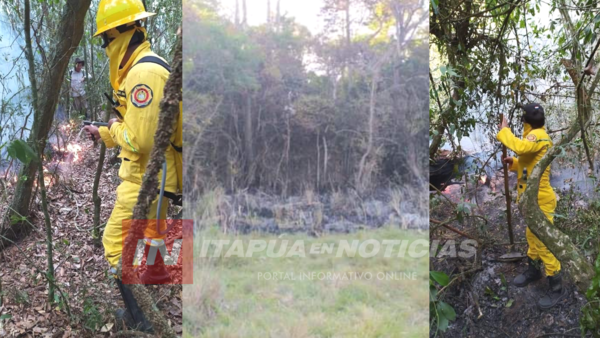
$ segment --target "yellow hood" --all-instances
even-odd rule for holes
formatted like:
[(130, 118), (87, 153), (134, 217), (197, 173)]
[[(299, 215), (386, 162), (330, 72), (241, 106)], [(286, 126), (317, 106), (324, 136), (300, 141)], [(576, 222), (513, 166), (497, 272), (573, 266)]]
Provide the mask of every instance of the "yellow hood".
[[(107, 56), (108, 56), (110, 65), (109, 70), (110, 80), (112, 87), (115, 92), (119, 90), (121, 84), (125, 79), (134, 61), (141, 50), (150, 47), (150, 43), (146, 40), (147, 33), (144, 27), (137, 27), (136, 28), (118, 35), (105, 49)], [(140, 31), (144, 33), (144, 41), (132, 54), (125, 65), (121, 66), (122, 61), (127, 51), (130, 42), (135, 32), (137, 32)]]

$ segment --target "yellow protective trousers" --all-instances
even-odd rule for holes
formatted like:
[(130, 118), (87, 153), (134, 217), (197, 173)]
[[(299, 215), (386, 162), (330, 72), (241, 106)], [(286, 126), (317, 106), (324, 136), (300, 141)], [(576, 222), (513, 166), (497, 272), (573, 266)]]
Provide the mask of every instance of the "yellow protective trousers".
[[(544, 264), (545, 270), (547, 276), (553, 276), (561, 270), (561, 265), (559, 261), (541, 241), (533, 234), (527, 226), (526, 233), (526, 238), (529, 246), (527, 254), (532, 260), (539, 260), (541, 259)], [(540, 206), (540, 208), (544, 213), (551, 223), (553, 223), (553, 215), (556, 205), (556, 201), (553, 205), (545, 204)]]
[[(105, 257), (112, 267), (116, 267), (122, 254), (123, 248), (123, 239), (128, 235), (123, 230), (123, 221), (132, 219), (133, 215), (133, 209), (136, 204), (141, 186), (137, 184), (127, 181), (123, 181), (117, 188), (117, 198), (112, 212), (104, 231), (102, 242), (104, 247)], [(160, 235), (157, 230), (155, 221), (158, 202), (158, 195), (151, 206), (148, 216), (149, 222), (144, 234), (145, 238), (152, 239), (164, 239), (166, 235)], [(163, 198), (160, 219), (166, 219), (167, 211), (169, 203), (167, 198)], [(161, 222), (159, 231), (164, 232), (166, 228), (164, 222)]]
[[(534, 167), (546, 153), (548, 148), (552, 146), (552, 142), (544, 127), (533, 129), (529, 124), (524, 123), (523, 139), (517, 138), (509, 128), (504, 128), (497, 134), (497, 139), (509, 149), (515, 152), (519, 158), (514, 158), (509, 170), (517, 172), (519, 182), (521, 181), (523, 170), (525, 168), (530, 175)], [(540, 260), (544, 263), (545, 271), (547, 276), (553, 276), (559, 272), (561, 268), (560, 262), (538, 238), (527, 227), (526, 232), (526, 236), (529, 248), (527, 255), (534, 260)], [(541, 178), (538, 197), (538, 203), (541, 210), (552, 224), (553, 222), (553, 217), (556, 206), (556, 197), (549, 180), (550, 172), (550, 168), (547, 168)], [(522, 193), (524, 189), (518, 189), (518, 196)]]

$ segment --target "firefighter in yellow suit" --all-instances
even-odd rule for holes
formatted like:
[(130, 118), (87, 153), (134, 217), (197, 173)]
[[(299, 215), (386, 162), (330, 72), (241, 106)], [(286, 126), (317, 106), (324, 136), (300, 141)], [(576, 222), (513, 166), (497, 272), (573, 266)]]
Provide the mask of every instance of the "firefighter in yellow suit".
[[(545, 117), (543, 107), (536, 102), (522, 107), (525, 112), (522, 118), (524, 126), (523, 139), (517, 138), (511, 131), (505, 119), (501, 124), (497, 139), (509, 149), (517, 154), (518, 158), (508, 157), (502, 160), (509, 164), (510, 170), (518, 172), (518, 197), (526, 190), (522, 180), (524, 172), (531, 173), (534, 167), (546, 153), (549, 147), (553, 145), (551, 140), (545, 129)], [(539, 300), (538, 304), (541, 309), (546, 309), (555, 306), (565, 293), (562, 287), (562, 281), (560, 273), (561, 265), (557, 259), (541, 241), (527, 227), (526, 234), (528, 245), (528, 269), (516, 277), (513, 283), (518, 287), (524, 287), (542, 277), (539, 267), (539, 259), (543, 262), (550, 286), (550, 292)], [(538, 202), (540, 207), (550, 222), (553, 222), (556, 205), (556, 195), (549, 182), (550, 167), (548, 167), (542, 175), (539, 187)]]
[[(102, 240), (106, 258), (114, 271), (121, 257), (123, 239), (126, 235), (122, 228), (123, 221), (131, 219), (146, 168), (154, 142), (154, 137), (158, 122), (160, 110), (159, 106), (170, 71), (165, 60), (153, 53), (145, 29), (141, 24), (147, 18), (156, 14), (147, 12), (141, 0), (101, 0), (96, 18), (97, 28), (95, 35), (103, 38), (105, 50), (109, 59), (111, 84), (118, 103), (115, 112), (119, 118), (111, 120), (108, 127), (85, 126), (87, 132), (102, 140), (108, 148), (121, 146), (120, 157), (122, 161), (119, 172), (122, 182), (117, 188), (114, 208), (105, 228)], [(117, 317), (125, 321), (126, 325), (147, 332), (152, 332), (152, 328), (141, 310), (127, 285), (117, 278), (117, 283), (127, 308), (118, 310)], [(174, 146), (168, 148), (166, 155), (166, 169), (165, 191), (175, 193), (181, 190), (181, 168), (177, 168), (176, 159), (180, 155)], [(169, 281), (170, 277), (161, 260), (159, 256), (154, 266), (148, 265), (147, 273), (140, 277), (145, 284), (163, 284)], [(145, 233), (146, 247), (164, 245), (164, 223), (160, 228), (150, 220)], [(152, 204), (148, 219), (157, 219), (158, 198)], [(159, 218), (165, 220), (169, 201), (165, 198), (162, 203)], [(162, 170), (158, 178), (162, 178)]]

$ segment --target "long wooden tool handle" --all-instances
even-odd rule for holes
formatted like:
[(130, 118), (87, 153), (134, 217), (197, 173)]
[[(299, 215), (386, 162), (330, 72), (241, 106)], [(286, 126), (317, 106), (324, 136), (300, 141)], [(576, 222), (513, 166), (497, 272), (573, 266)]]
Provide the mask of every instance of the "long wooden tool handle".
[[(514, 240), (512, 224), (511, 201), (510, 193), (509, 189), (508, 168), (508, 164), (502, 161), (503, 166), (504, 178), (504, 184), (506, 200), (507, 208), (507, 221), (508, 225), (509, 235), (510, 244), (514, 244)], [(502, 145), (502, 158), (507, 158), (507, 147), (504, 145)], [(500, 119), (502, 122), (504, 118), (503, 114), (500, 114)]]

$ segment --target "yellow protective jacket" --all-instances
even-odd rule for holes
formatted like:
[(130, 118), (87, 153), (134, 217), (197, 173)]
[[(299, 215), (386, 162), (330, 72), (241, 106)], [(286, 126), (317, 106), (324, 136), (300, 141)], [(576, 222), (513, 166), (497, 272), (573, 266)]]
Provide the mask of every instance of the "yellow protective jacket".
[[(529, 124), (524, 124), (523, 140), (519, 139), (511, 132), (510, 128), (504, 128), (498, 133), (497, 138), (500, 142), (517, 154), (519, 158), (514, 158), (509, 170), (517, 171), (519, 182), (522, 177), (523, 169), (527, 168), (528, 175), (530, 175), (534, 167), (546, 153), (548, 148), (552, 146), (552, 141), (544, 128), (533, 129)], [(526, 232), (526, 237), (528, 244), (528, 248), (527, 255), (533, 260), (541, 259), (544, 264), (545, 270), (547, 276), (555, 276), (561, 269), (561, 265), (559, 261), (541, 241), (527, 227)], [(541, 210), (546, 216), (550, 222), (553, 222), (556, 205), (556, 196), (550, 184), (549, 176), (551, 167), (547, 167), (541, 178), (538, 196), (538, 202)], [(522, 194), (525, 188), (521, 188), (518, 182), (518, 197)]]
[[(509, 149), (513, 151), (517, 154), (518, 158), (514, 158), (509, 170), (517, 172), (519, 181), (520, 181), (525, 167), (529, 176), (532, 172), (533, 168), (541, 159), (546, 153), (548, 148), (552, 146), (552, 142), (544, 127), (533, 129), (529, 124), (524, 123), (523, 139), (517, 138), (509, 128), (503, 128), (497, 135), (497, 139)], [(539, 188), (538, 201), (541, 209), (546, 212), (547, 206), (556, 204), (556, 197), (554, 191), (551, 186), (549, 177), (550, 173), (550, 167), (548, 167), (542, 175)], [(525, 189), (518, 189), (518, 197), (522, 194)]]
[[(141, 185), (146, 166), (149, 160), (151, 150), (154, 144), (154, 136), (158, 124), (160, 108), (159, 104), (163, 97), (165, 85), (170, 72), (159, 64), (148, 62), (138, 63), (139, 60), (147, 56), (159, 57), (151, 51), (149, 44), (145, 43), (136, 49), (132, 56), (134, 60), (124, 82), (120, 84), (119, 89), (114, 95), (118, 101), (119, 105), (117, 109), (122, 115), (121, 121), (113, 123), (110, 130), (106, 127), (99, 127), (100, 136), (107, 147), (111, 148), (117, 145), (122, 147), (119, 157), (123, 160), (118, 175), (122, 180)], [(182, 169), (176, 167), (175, 156), (182, 156), (172, 147), (168, 147), (166, 154), (167, 172), (165, 191), (176, 193), (182, 188), (177, 173)], [(162, 169), (159, 175), (159, 182), (162, 177)], [(176, 135), (172, 136), (173, 142)]]

